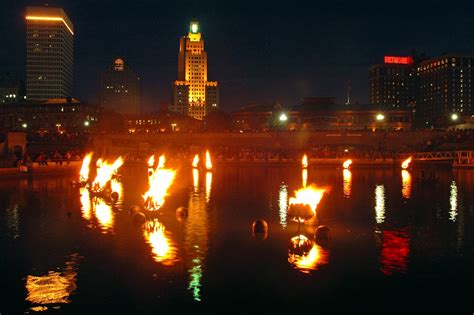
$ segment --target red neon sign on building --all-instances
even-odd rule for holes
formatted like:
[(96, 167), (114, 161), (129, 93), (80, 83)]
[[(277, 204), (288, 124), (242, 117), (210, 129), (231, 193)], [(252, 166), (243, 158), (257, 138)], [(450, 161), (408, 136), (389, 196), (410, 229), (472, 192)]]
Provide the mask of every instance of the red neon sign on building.
[(384, 63), (389, 64), (407, 64), (405, 65), (413, 64), (414, 62), (412, 57), (410, 56), (403, 57), (401, 56), (384, 56)]

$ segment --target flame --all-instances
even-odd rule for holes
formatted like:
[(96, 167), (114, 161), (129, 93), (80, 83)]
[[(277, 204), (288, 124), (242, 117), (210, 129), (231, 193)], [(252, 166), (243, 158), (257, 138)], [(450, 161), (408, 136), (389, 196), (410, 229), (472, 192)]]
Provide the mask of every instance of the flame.
[(307, 168), (308, 166), (308, 159), (306, 154), (304, 154), (302, 160), (302, 168)]
[(302, 186), (305, 187), (307, 186), (308, 171), (307, 169), (303, 169), (302, 172)]
[(159, 159), (157, 169), (164, 169), (166, 160), (166, 159), (164, 154), (160, 156)]
[(312, 185), (311, 186), (305, 187), (295, 191), (295, 197), (291, 197), (289, 200), (289, 205), (308, 205), (311, 209), (314, 214), (316, 214), (316, 209), (327, 189), (322, 188), (318, 188)]
[[(160, 208), (165, 202), (165, 198), (168, 194), (167, 192), (174, 180), (176, 171), (175, 170), (160, 168), (160, 162), (155, 171), (150, 174), (149, 179), (149, 189), (143, 196), (144, 202), (146, 207), (150, 210), (156, 210)], [(163, 165), (164, 163), (164, 155), (163, 158)]]
[(407, 169), (412, 160), (412, 157), (407, 158), (404, 162), (403, 160), (403, 163), (401, 165), (401, 166), (403, 169)]
[(347, 160), (343, 163), (343, 168), (345, 169), (349, 169), (350, 165), (351, 167), (352, 161), (353, 160), (349, 159)]
[(346, 169), (344, 169), (343, 172), (343, 193), (344, 197), (349, 198), (351, 194), (352, 182), (352, 174), (350, 170)]
[[(312, 270), (317, 270), (319, 266), (328, 263), (328, 255), (327, 250), (325, 250), (314, 242), (309, 240), (305, 235), (299, 235), (292, 238), (291, 241), (292, 248), (289, 252), (289, 256), (288, 260), (295, 268), (304, 273), (308, 273)], [(308, 250), (304, 250), (305, 248), (309, 248), (310, 245), (312, 247)]]
[(102, 191), (105, 187), (108, 182), (112, 179), (112, 177), (123, 164), (124, 162), (121, 156), (115, 160), (113, 164), (106, 163), (108, 162), (101, 159), (97, 160), (97, 174), (92, 186), (95, 191)]
[(80, 172), (79, 180), (82, 182), (87, 182), (89, 177), (89, 171), (90, 171), (89, 167), (92, 157), (93, 153), (91, 152), (85, 156), (83, 160), (82, 165)]
[(200, 155), (196, 154), (193, 160), (192, 165), (193, 168), (197, 168), (198, 166), (199, 160), (199, 156)]
[(148, 160), (148, 166), (149, 168), (153, 168), (155, 162), (155, 158), (153, 154)]
[(206, 152), (206, 161), (205, 165), (207, 170), (211, 170), (212, 168), (212, 164), (210, 154), (208, 150)]
[(156, 219), (146, 222), (145, 227), (144, 234), (145, 238), (152, 248), (152, 252), (154, 260), (165, 265), (173, 265), (177, 261), (176, 256), (176, 248), (173, 244), (167, 233), (163, 224)]
[(112, 192), (114, 192), (118, 193), (118, 199), (121, 200), (123, 199), (123, 184), (119, 181), (116, 179), (112, 179), (111, 182), (111, 188)]
[(402, 172), (402, 194), (403, 198), (408, 199), (409, 199), (411, 195), (411, 191), (412, 181), (411, 175), (407, 170), (403, 169)]

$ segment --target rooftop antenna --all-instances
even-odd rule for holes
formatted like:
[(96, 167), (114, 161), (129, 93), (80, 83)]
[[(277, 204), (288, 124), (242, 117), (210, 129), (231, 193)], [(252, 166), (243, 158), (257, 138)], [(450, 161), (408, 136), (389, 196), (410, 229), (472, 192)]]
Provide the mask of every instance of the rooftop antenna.
[(351, 85), (349, 80), (348, 84), (347, 93), (347, 99), (345, 104), (348, 105), (352, 104), (351, 103)]

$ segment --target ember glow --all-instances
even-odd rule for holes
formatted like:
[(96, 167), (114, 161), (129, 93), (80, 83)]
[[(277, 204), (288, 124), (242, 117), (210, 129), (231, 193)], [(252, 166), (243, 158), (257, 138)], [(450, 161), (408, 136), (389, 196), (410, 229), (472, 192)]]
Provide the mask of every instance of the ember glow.
[(176, 256), (177, 252), (175, 247), (168, 234), (165, 229), (164, 225), (156, 219), (146, 222), (145, 226), (144, 233), (145, 238), (152, 248), (153, 257), (155, 261), (167, 266), (173, 265), (177, 260)]
[(205, 165), (207, 170), (211, 170), (213, 166), (211, 160), (210, 154), (208, 150), (206, 152), (206, 158)]
[(302, 160), (302, 168), (307, 168), (308, 166), (308, 159), (306, 154), (304, 154)]
[(289, 200), (289, 204), (290, 208), (293, 206), (309, 206), (313, 214), (313, 216), (316, 215), (316, 211), (317, 207), (325, 193), (326, 189), (322, 188), (318, 188), (312, 185), (307, 187), (299, 189), (295, 193), (295, 197), (291, 197)]
[(165, 197), (167, 196), (169, 187), (170, 187), (174, 180), (176, 171), (164, 168), (165, 159), (164, 155), (160, 156), (157, 168), (152, 172), (150, 172), (148, 180), (149, 184), (149, 189), (143, 196), (145, 207), (149, 210), (157, 210), (163, 205), (165, 201)]
[(401, 165), (401, 166), (403, 169), (407, 169), (409, 166), (412, 160), (412, 157), (407, 158), (404, 162), (403, 160), (403, 163)]
[(199, 160), (199, 156), (200, 155), (196, 154), (193, 160), (192, 165), (193, 168), (197, 168), (198, 166)]
[(352, 163), (353, 163), (351, 159), (346, 160), (343, 164), (343, 168), (345, 169), (349, 169)]
[(107, 161), (103, 161), (100, 158), (97, 162), (97, 174), (95, 179), (92, 185), (92, 189), (97, 192), (103, 191), (114, 175), (115, 175), (119, 168), (123, 165), (124, 161), (122, 157), (118, 157), (112, 164), (107, 163)]
[(84, 183), (88, 181), (89, 177), (90, 168), (90, 164), (92, 157), (93, 153), (89, 153), (84, 157), (81, 168), (79, 180)]

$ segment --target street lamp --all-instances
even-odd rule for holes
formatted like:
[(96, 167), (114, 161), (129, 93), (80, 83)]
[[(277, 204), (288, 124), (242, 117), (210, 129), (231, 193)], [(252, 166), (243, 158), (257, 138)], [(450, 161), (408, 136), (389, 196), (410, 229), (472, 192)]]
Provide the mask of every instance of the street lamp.
[(458, 114), (454, 113), (451, 115), (451, 120), (453, 121), (457, 121), (459, 117)]
[(377, 121), (382, 121), (386, 118), (385, 117), (383, 114), (379, 113), (376, 117)]
[(22, 126), (25, 130), (28, 126), (27, 123), (23, 123)]
[(85, 127), (88, 127), (90, 125), (89, 121), (85, 121), (84, 124)]
[(288, 120), (288, 118), (286, 114), (284, 113), (283, 113), (279, 116), (279, 120), (282, 122), (284, 122)]

